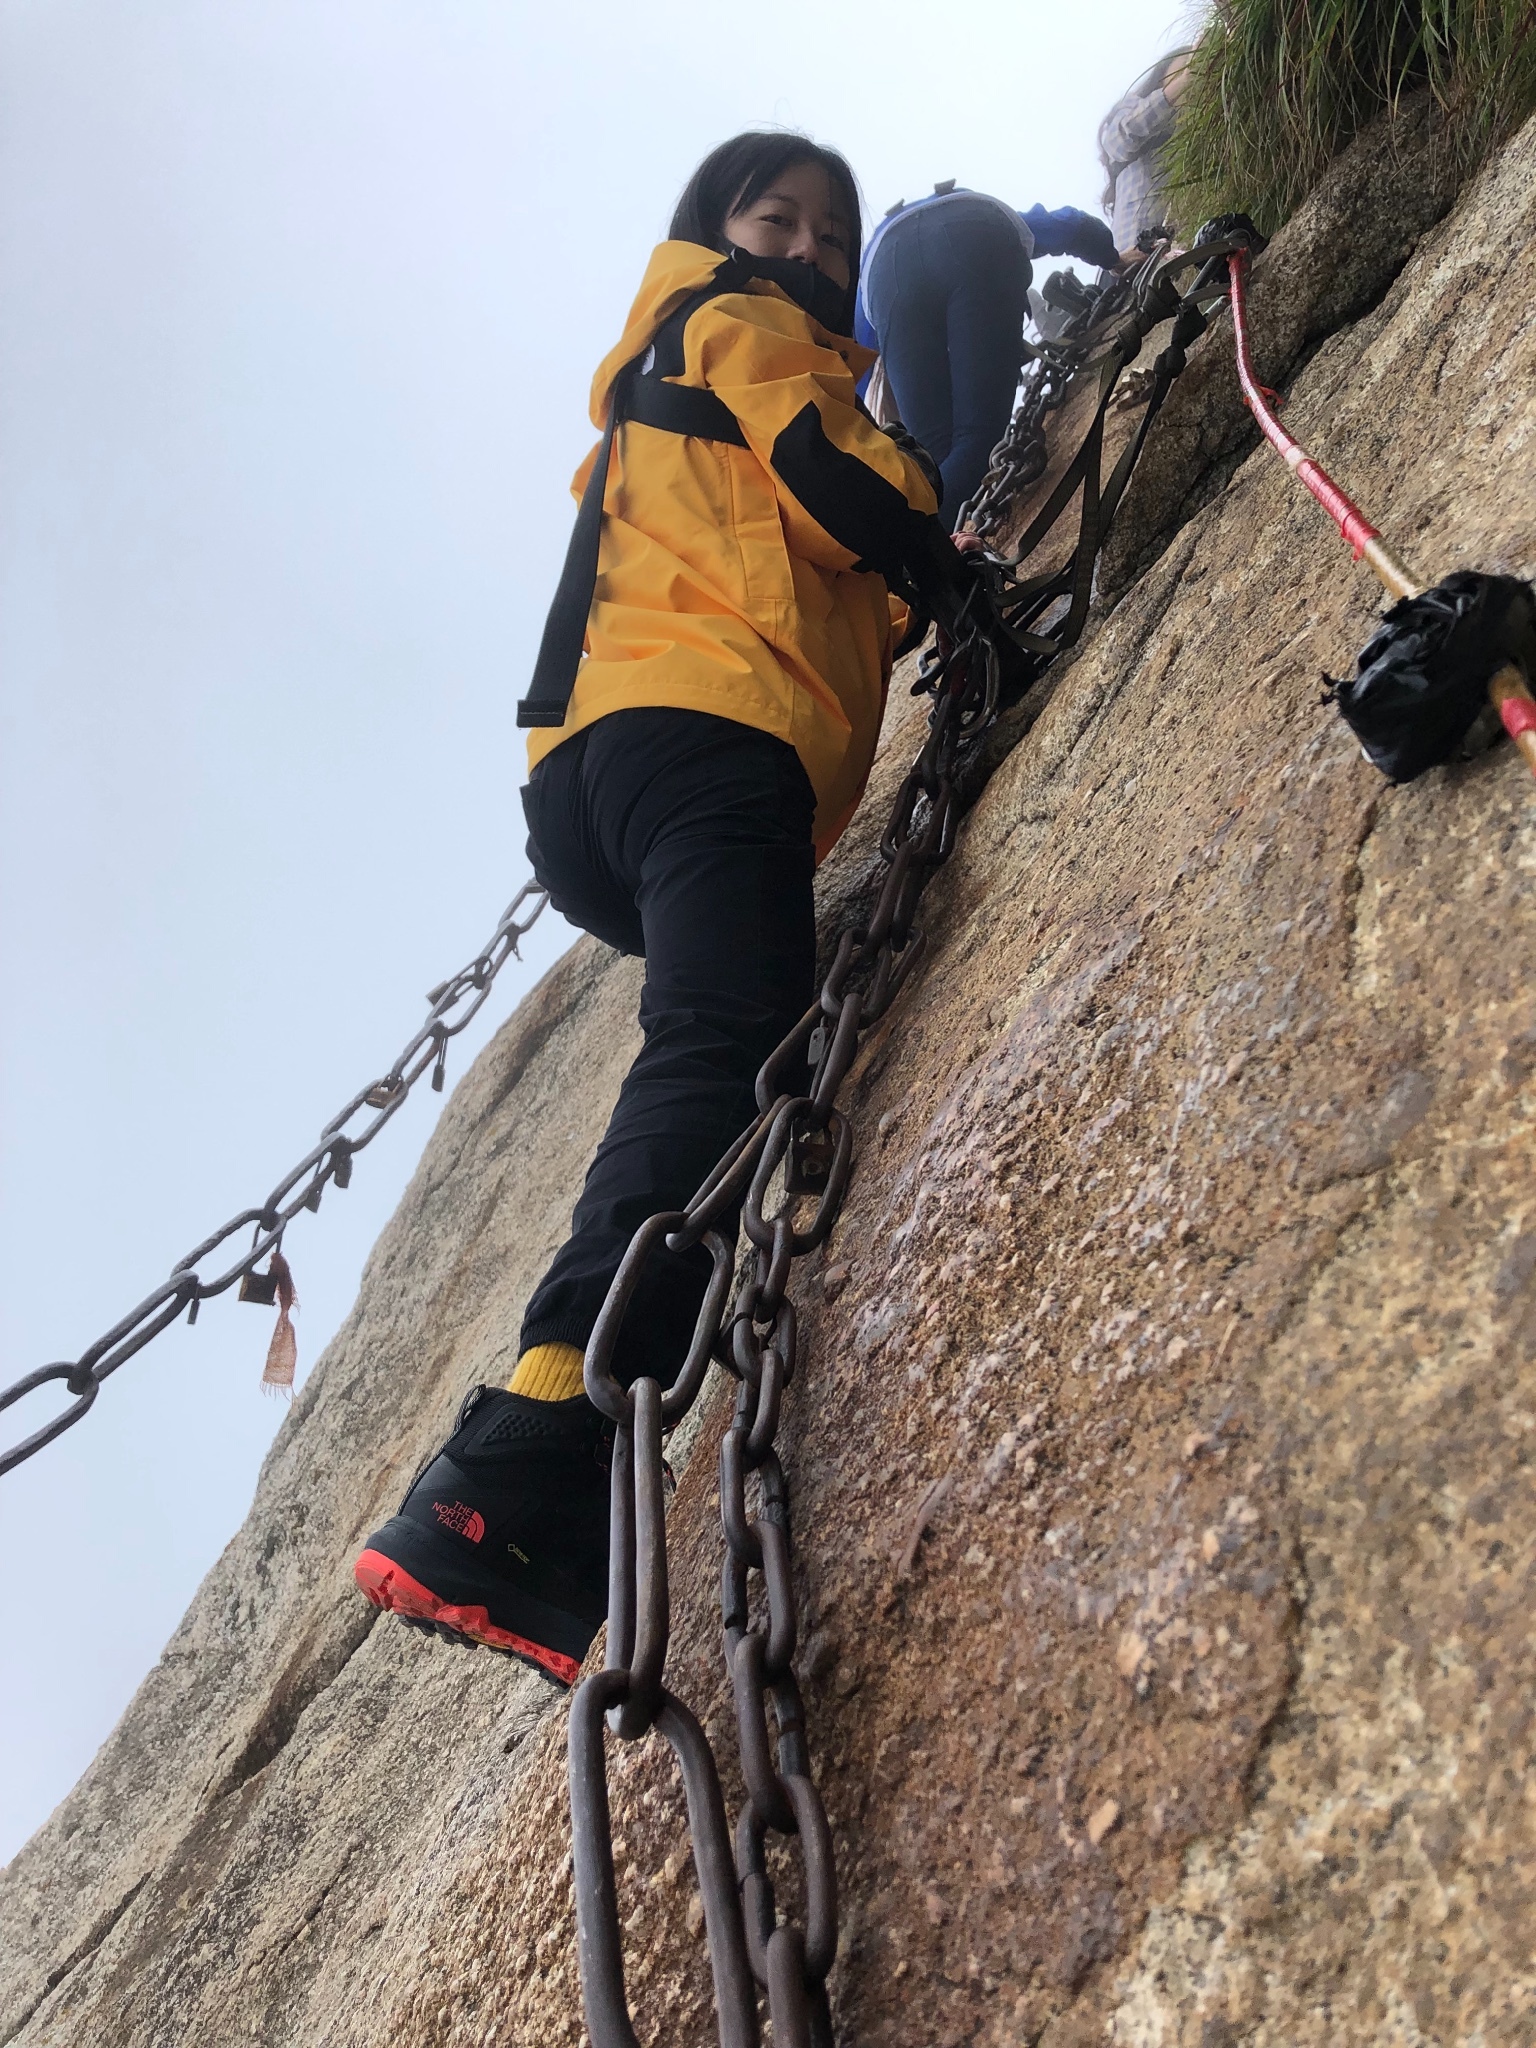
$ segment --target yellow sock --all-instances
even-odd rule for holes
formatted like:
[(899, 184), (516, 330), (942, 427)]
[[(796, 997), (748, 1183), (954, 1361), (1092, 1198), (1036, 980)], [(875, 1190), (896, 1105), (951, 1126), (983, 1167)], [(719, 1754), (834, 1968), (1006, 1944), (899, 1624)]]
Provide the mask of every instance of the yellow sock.
[(583, 1392), (584, 1353), (580, 1348), (566, 1343), (555, 1342), (535, 1345), (521, 1355), (507, 1390), (533, 1400), (556, 1402), (571, 1399)]

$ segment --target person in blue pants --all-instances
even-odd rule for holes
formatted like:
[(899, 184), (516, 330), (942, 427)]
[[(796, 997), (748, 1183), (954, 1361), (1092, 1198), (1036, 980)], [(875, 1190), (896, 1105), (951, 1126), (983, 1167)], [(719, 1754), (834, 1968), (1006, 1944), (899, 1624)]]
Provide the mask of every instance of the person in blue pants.
[(1021, 360), (1033, 256), (1070, 255), (1107, 270), (1119, 269), (1121, 260), (1107, 223), (1075, 208), (1015, 210), (999, 199), (949, 184), (920, 201), (891, 209), (869, 245), (858, 296), (855, 337), (881, 353), (892, 398), (901, 421), (937, 461), (944, 482), (939, 516), (953, 529), (960, 509), (977, 488), (1010, 418)]

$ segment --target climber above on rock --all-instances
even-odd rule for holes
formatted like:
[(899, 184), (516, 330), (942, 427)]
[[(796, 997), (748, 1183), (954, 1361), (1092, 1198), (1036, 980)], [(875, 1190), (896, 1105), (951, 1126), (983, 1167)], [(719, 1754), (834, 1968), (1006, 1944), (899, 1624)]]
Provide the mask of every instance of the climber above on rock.
[(1189, 84), (1193, 47), (1181, 46), (1162, 55), (1117, 101), (1098, 128), (1098, 149), (1107, 180), (1101, 200), (1109, 217), (1114, 241), (1126, 262), (1137, 258), (1139, 236), (1166, 232), (1165, 174), (1163, 159), (1177, 122), (1177, 104)]
[(859, 340), (879, 350), (895, 414), (938, 461), (943, 480), (941, 513), (949, 526), (982, 481), (993, 449), (1008, 427), (1019, 378), (1033, 255), (1070, 255), (1103, 268), (1118, 269), (1120, 259), (1107, 223), (1071, 206), (1049, 212), (1041, 205), (1020, 214), (1004, 201), (945, 182), (923, 199), (891, 208), (872, 238), (859, 287), (855, 331)]
[[(378, 1606), (517, 1653), (568, 1683), (607, 1609), (606, 1425), (583, 1393), (583, 1350), (630, 1237), (653, 1212), (681, 1209), (755, 1110), (754, 1075), (813, 999), (813, 871), (854, 813), (873, 759), (902, 611), (892, 588), (912, 588), (941, 622), (954, 619), (972, 583), (935, 516), (937, 471), (907, 435), (878, 430), (855, 396), (871, 358), (851, 337), (861, 238), (856, 186), (844, 159), (799, 137), (749, 132), (713, 151), (690, 181), (593, 390), (593, 422), (622, 421), (578, 474), (577, 490), (609, 466), (588, 500), (597, 576), (577, 592), (587, 654), (550, 695), (544, 653), (519, 719), (534, 724), (524, 798), (533, 871), (567, 919), (647, 964), (639, 1017), (645, 1035), (575, 1209), (571, 1233), (528, 1303), (510, 1386), (473, 1390), (453, 1434), (355, 1564), (357, 1583)], [(710, 1266), (698, 1248), (653, 1262), (623, 1323), (614, 1369), (626, 1384), (645, 1374), (670, 1384), (685, 1356)], [(584, 512), (545, 638), (546, 652), (571, 589)]]

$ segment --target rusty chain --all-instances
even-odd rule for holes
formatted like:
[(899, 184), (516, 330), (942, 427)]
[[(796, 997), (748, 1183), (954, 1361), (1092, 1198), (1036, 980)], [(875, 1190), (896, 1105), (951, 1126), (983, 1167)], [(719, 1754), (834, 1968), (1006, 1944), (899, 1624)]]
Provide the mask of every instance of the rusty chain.
[[(531, 881), (521, 888), (483, 949), (467, 965), (428, 993), (429, 1015), (382, 1077), (363, 1088), (324, 1126), (317, 1144), (279, 1181), (261, 1205), (242, 1210), (176, 1263), (167, 1279), (74, 1361), (48, 1364), (24, 1376), (0, 1394), (0, 1411), (52, 1381), (63, 1381), (73, 1403), (50, 1422), (0, 1455), (0, 1475), (7, 1473), (78, 1422), (92, 1406), (104, 1380), (185, 1312), (195, 1322), (200, 1303), (240, 1283), (242, 1299), (270, 1304), (275, 1297), (275, 1276), (259, 1274), (254, 1269), (280, 1247), (286, 1227), (301, 1210), (317, 1210), (326, 1184), (347, 1188), (355, 1156), (369, 1145), (400, 1108), (423, 1073), (431, 1068), (431, 1088), (442, 1091), (449, 1040), (464, 1030), (486, 1000), (496, 976), (546, 906), (548, 894)], [(206, 1279), (199, 1270), (228, 1240), (250, 1228), (252, 1241), (225, 1269)]]
[(993, 450), (985, 476), (958, 516), (957, 526), (988, 540), (999, 530), (1017, 497), (1044, 474), (1049, 461), (1045, 424), (1047, 416), (1064, 402), (1070, 383), (1083, 359), (1083, 352), (1071, 343), (1028, 344), (1031, 351), (1023, 369), (1017, 403), (1006, 433)]
[(1143, 237), (1143, 262), (1102, 286), (1083, 286), (1072, 280), (1079, 303), (1058, 337), (1025, 344), (1026, 353), (1016, 405), (1006, 433), (992, 452), (986, 474), (959, 514), (955, 525), (988, 541), (1000, 530), (1019, 495), (1044, 474), (1049, 462), (1045, 420), (1064, 402), (1073, 379), (1088, 361), (1109, 322), (1135, 304), (1140, 290), (1172, 245), (1164, 235)]
[[(685, 1209), (651, 1217), (634, 1236), (586, 1348), (586, 1393), (616, 1427), (611, 1474), (610, 1599), (606, 1667), (583, 1682), (572, 1705), (569, 1755), (580, 1967), (593, 2048), (637, 2048), (625, 1993), (604, 1750), (604, 1724), (625, 1741), (659, 1729), (681, 1767), (714, 1981), (720, 2040), (732, 2048), (758, 2042), (758, 1990), (764, 1991), (778, 2048), (831, 2048), (826, 1982), (837, 1948), (836, 1884), (830, 1826), (810, 1769), (803, 1699), (793, 1666), (798, 1629), (786, 1478), (774, 1444), (783, 1396), (797, 1369), (796, 1315), (787, 1291), (793, 1262), (824, 1243), (837, 1218), (852, 1164), (852, 1126), (835, 1102), (866, 1030), (886, 1013), (925, 948), (913, 918), (926, 881), (951, 852), (959, 810), (953, 774), (961, 742), (990, 722), (997, 700), (998, 660), (990, 639), (962, 620), (959, 637), (926, 673), (935, 704), (926, 741), (900, 789), (880, 848), (885, 874), (871, 916), (844, 928), (817, 1000), (759, 1071), (756, 1115)], [(691, 1407), (713, 1357), (738, 1380), (734, 1414), (720, 1446), (720, 1504), (725, 1546), (721, 1612), (746, 1796), (731, 1843), (717, 1763), (696, 1717), (663, 1683), (669, 1626), (662, 1436)], [(688, 1354), (669, 1389), (646, 1377), (625, 1390), (611, 1370), (620, 1325), (649, 1258), (663, 1245), (675, 1252), (704, 1244), (713, 1268)], [(805, 1924), (781, 1915), (766, 1855), (770, 1834), (799, 1842)], [(734, 1301), (728, 1301), (734, 1263), (729, 1220), (738, 1207), (756, 1260)], [(753, 1575), (760, 1579), (762, 1619), (753, 1620)], [(783, 1195), (774, 1207), (770, 1192), (782, 1168)]]

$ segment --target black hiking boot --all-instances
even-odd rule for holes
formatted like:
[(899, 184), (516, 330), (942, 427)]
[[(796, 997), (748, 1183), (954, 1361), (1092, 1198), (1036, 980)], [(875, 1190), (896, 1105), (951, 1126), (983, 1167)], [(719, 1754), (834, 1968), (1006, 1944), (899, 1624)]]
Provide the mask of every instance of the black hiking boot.
[(611, 1428), (584, 1397), (546, 1403), (482, 1385), (467, 1396), (454, 1434), (412, 1485), (398, 1513), (371, 1537), (354, 1566), (355, 1581), (372, 1604), (440, 1633), (511, 1652), (567, 1686), (574, 1682), (582, 1658), (606, 1614)]

